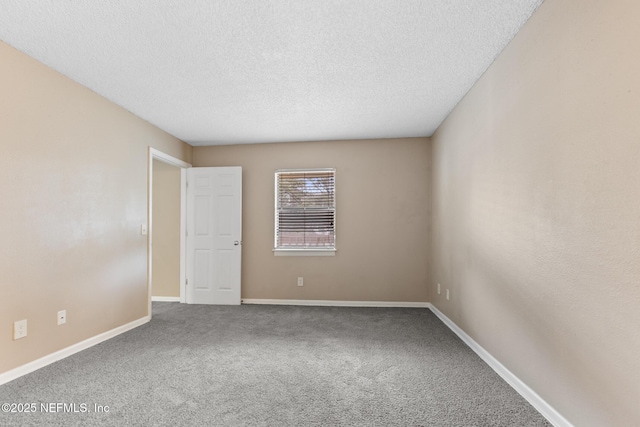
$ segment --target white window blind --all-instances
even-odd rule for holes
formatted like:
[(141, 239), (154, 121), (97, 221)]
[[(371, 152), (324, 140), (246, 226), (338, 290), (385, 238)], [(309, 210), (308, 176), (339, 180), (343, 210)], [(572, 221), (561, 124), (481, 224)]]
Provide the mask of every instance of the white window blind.
[(276, 193), (275, 208), (275, 249), (335, 249), (335, 169), (315, 169), (313, 170), (282, 170), (276, 171), (275, 178)]

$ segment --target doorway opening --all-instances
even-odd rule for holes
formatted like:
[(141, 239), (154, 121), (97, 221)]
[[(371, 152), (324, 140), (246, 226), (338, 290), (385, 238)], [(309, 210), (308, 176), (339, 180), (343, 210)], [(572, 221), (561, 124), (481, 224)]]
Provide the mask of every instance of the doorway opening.
[[(186, 260), (186, 171), (191, 165), (181, 160), (150, 147), (148, 162), (148, 253), (147, 271), (148, 285), (148, 316), (152, 317), (152, 300), (161, 301), (176, 301), (185, 302)], [(158, 262), (154, 263), (154, 257), (157, 261), (161, 256), (163, 263)], [(154, 230), (155, 217), (159, 227)], [(154, 272), (158, 280), (154, 284)], [(158, 238), (154, 244), (154, 236)], [(156, 196), (154, 201), (154, 192)]]

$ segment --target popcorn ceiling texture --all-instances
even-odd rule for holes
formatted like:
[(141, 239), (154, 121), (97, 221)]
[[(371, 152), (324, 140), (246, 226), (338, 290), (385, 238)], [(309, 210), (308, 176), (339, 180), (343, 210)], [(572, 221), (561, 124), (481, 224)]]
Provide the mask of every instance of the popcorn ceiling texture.
[(171, 134), (194, 145), (207, 145), (264, 142), (430, 136), (536, 9), (542, 0), (425, 1), (337, 0), (210, 1), (196, 0), (75, 2), (47, 0), (3, 0), (0, 16), (0, 39), (120, 105)]

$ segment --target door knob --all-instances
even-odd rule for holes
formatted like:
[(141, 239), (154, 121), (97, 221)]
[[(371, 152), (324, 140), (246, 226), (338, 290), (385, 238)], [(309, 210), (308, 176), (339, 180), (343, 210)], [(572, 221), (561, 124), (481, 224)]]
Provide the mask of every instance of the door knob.
[(240, 245), (240, 242), (236, 240), (235, 242), (234, 240), (234, 245), (236, 246)]

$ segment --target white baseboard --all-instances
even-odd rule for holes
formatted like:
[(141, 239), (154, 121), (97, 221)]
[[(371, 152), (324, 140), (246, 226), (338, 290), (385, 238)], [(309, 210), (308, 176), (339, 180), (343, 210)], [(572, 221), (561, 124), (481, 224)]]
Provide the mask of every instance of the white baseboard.
[(95, 336), (45, 356), (21, 366), (0, 374), (0, 385), (4, 384), (60, 360), (121, 334), (144, 324), (150, 321), (150, 317), (146, 316), (121, 326)]
[(242, 304), (285, 305), (312, 306), (328, 306), (351, 307), (393, 307), (416, 308), (429, 308), (431, 303), (425, 302), (404, 302), (382, 301), (350, 301), (328, 300), (305, 300), (283, 299), (242, 299)]
[(484, 361), (514, 389), (523, 397), (552, 424), (557, 427), (573, 427), (573, 425), (558, 412), (548, 403), (544, 400), (534, 391), (503, 365), (494, 357), (467, 334), (445, 315), (434, 306), (430, 305), (431, 311), (444, 323)]
[(151, 299), (152, 302), (180, 302), (180, 298), (179, 296), (175, 297), (161, 296), (152, 296)]

